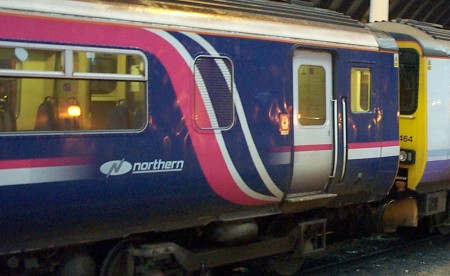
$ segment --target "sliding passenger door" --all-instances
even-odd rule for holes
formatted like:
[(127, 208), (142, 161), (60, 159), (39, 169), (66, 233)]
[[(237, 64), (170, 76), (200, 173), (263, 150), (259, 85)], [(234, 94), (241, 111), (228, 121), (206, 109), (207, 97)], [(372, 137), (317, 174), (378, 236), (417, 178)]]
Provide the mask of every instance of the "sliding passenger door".
[(289, 195), (290, 196), (300, 195), (305, 193), (318, 192), (323, 192), (333, 171), (334, 159), (334, 148), (333, 144), (334, 134), (333, 112), (332, 103), (332, 58), (330, 53), (301, 50), (295, 50), (293, 62), (293, 128), (294, 136), (293, 159), (293, 173)]

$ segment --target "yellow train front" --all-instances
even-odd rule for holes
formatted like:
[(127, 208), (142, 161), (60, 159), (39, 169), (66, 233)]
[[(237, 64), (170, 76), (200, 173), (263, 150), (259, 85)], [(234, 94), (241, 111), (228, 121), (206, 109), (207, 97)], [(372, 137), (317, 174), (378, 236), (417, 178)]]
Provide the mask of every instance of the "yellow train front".
[(401, 225), (415, 224), (420, 218), (427, 218), (440, 232), (449, 233), (449, 222), (450, 210), (449, 205), (450, 175), (450, 120), (449, 116), (450, 104), (450, 31), (442, 28), (442, 26), (409, 20), (399, 20), (395, 22), (379, 22), (371, 24), (372, 27), (387, 32), (395, 38), (399, 47), (400, 113), (399, 120), (400, 126), (399, 137), (401, 149), (399, 171), (392, 193), (397, 205), (403, 201), (403, 208), (387, 208), (385, 214), (385, 221), (386, 227), (392, 230)]

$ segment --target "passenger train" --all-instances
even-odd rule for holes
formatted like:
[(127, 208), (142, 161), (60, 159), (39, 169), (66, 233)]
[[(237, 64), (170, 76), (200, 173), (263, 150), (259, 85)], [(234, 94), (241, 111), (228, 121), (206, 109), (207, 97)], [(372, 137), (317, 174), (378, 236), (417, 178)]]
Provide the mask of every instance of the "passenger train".
[(296, 272), (306, 258), (326, 251), (327, 236), (349, 225), (393, 233), (399, 226), (416, 226), (423, 221), (429, 221), (431, 227), (448, 234), (449, 221), (450, 159), (449, 154), (450, 32), (439, 26), (410, 21), (382, 22), (365, 25), (339, 13), (318, 9), (303, 3), (291, 4), (265, 0), (237, 1), (165, 0), (108, 1), (0, 0), (0, 271), (8, 273), (56, 273), (60, 275), (170, 275), (182, 273), (205, 273), (217, 267), (252, 260), (261, 260), (266, 271), (288, 275)]

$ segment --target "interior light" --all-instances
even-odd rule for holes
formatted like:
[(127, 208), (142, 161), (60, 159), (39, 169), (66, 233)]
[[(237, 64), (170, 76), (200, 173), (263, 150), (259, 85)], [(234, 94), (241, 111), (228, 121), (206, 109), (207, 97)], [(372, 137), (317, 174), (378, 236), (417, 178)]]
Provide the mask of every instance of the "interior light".
[(22, 62), (26, 61), (28, 58), (28, 51), (26, 49), (22, 48), (15, 48), (15, 55), (18, 60)]
[(73, 117), (77, 117), (81, 115), (81, 110), (79, 106), (75, 105), (70, 105), (68, 108), (67, 112), (69, 116)]

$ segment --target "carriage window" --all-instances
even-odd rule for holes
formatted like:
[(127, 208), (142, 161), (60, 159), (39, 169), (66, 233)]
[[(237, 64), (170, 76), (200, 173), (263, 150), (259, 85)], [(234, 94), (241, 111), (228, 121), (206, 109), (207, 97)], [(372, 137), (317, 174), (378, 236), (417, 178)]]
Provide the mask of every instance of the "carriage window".
[(411, 115), (416, 111), (417, 107), (418, 98), (419, 76), (419, 56), (417, 52), (412, 49), (400, 49), (399, 61), (400, 61), (399, 75), (400, 81), (400, 114), (405, 115)]
[(21, 47), (19, 52), (25, 50), (27, 54), (21, 53), (19, 58), (16, 53), (19, 47), (0, 49), (0, 132), (53, 132), (119, 130), (136, 130), (141, 129), (145, 126), (147, 116), (145, 59), (138, 51), (110, 50), (89, 48), (89, 52), (80, 48), (52, 49), (48, 50), (49, 46), (39, 46), (34, 44), (30, 47)]
[(144, 66), (143, 59), (139, 55), (125, 54), (98, 53), (92, 52), (88, 52), (76, 51), (74, 53), (76, 64), (75, 72), (93, 73), (116, 74), (126, 74), (137, 75), (144, 76), (143, 72)]
[(0, 59), (0, 69), (11, 70), (33, 71), (62, 72), (64, 69), (63, 51), (59, 50), (52, 50), (30, 49), (25, 48), (21, 47), (9, 48), (4, 47), (6, 48), (1, 48)]
[(371, 73), (370, 69), (366, 68), (351, 68), (351, 112), (370, 112), (371, 85)]
[(323, 67), (319, 66), (305, 65), (301, 65), (298, 70), (299, 112), (298, 116), (300, 124), (305, 126), (322, 125), (326, 122), (326, 106), (325, 71)]
[(201, 129), (218, 129), (225, 130), (231, 128), (234, 122), (233, 82), (233, 69), (231, 61), (227, 58), (221, 57), (199, 56), (195, 61), (194, 72), (196, 87), (197, 88), (194, 94), (194, 118), (196, 126)]

